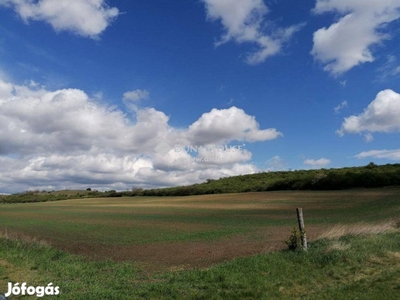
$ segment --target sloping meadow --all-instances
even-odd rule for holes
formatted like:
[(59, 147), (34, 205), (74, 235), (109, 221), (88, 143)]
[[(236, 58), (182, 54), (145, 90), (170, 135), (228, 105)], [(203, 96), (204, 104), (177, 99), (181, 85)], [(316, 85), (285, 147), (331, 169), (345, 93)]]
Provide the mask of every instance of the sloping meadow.
[(335, 224), (377, 223), (398, 217), (400, 205), (400, 189), (394, 188), (338, 191), (289, 191), (173, 197), (140, 197), (94, 198), (67, 200), (51, 202), (1, 205), (0, 218), (0, 229), (9, 235), (30, 237), (42, 241), (58, 249), (72, 253), (82, 255), (92, 260), (101, 260), (108, 259), (135, 262), (143, 265), (150, 270), (176, 267), (181, 268), (204, 267), (234, 258), (285, 248), (284, 240), (289, 236), (292, 227), (297, 225), (295, 207), (302, 207), (304, 212), (307, 235), (311, 241)]

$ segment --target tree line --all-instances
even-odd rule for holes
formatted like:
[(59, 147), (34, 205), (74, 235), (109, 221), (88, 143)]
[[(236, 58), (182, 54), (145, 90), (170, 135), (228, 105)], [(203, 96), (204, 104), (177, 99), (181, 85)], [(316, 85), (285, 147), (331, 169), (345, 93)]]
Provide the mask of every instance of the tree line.
[(265, 172), (254, 174), (229, 177), (216, 180), (209, 179), (204, 183), (185, 186), (157, 189), (150, 189), (141, 191), (140, 196), (182, 196), (208, 194), (230, 193), (253, 192), (285, 190), (339, 190), (357, 188), (373, 188), (391, 186), (400, 186), (400, 164), (377, 165), (373, 163), (369, 163), (368, 165), (360, 167), (351, 167), (335, 169), (302, 170), (271, 172)]

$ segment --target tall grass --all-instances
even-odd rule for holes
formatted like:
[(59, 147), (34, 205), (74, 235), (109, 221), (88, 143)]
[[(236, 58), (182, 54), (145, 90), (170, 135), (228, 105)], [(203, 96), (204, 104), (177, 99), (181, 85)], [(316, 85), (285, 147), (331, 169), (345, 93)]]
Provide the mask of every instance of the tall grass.
[(338, 239), (344, 236), (351, 236), (372, 235), (384, 233), (394, 232), (399, 230), (399, 221), (390, 220), (384, 222), (372, 224), (367, 223), (345, 224), (339, 224), (335, 225), (331, 228), (319, 235), (318, 239)]
[(41, 240), (37, 238), (12, 231), (10, 231), (6, 228), (0, 230), (0, 239), (2, 239), (8, 241), (12, 241), (19, 244), (20, 246), (31, 247), (33, 246), (37, 248), (47, 247), (51, 247), (50, 246), (45, 240)]

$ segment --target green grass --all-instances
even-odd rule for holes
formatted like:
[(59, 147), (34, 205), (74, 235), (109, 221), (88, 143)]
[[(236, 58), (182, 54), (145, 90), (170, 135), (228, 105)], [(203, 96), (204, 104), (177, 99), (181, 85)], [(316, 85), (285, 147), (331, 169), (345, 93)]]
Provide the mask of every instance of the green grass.
[[(5, 238), (0, 238), (0, 292), (7, 286), (7, 282), (19, 282), (26, 281), (31, 285), (46, 285), (51, 282), (60, 287), (61, 293), (56, 299), (235, 299), (392, 299), (397, 299), (400, 292), (400, 233), (394, 232), (383, 234), (364, 236), (345, 236), (337, 240), (321, 240), (310, 243), (309, 252), (295, 252), (283, 251), (241, 258), (205, 269), (198, 269), (182, 271), (170, 271), (150, 275), (134, 263), (121, 263), (109, 261), (93, 262), (60, 251), (39, 243)], [(347, 247), (338, 251), (334, 246), (338, 243)]]

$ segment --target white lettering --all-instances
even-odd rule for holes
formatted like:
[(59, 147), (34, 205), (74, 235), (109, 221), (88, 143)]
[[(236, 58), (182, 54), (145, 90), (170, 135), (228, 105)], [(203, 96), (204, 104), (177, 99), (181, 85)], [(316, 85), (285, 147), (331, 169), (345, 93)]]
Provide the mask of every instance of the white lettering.
[(8, 290), (6, 294), (5, 293), (5, 297), (9, 297), (11, 295), (15, 295), (15, 296), (28, 294), (29, 296), (35, 295), (38, 297), (42, 297), (45, 295), (58, 295), (60, 294), (60, 290), (58, 286), (53, 286), (53, 283), (49, 283), (46, 287), (44, 286), (36, 286), (38, 287), (31, 286), (27, 286), (27, 282), (23, 282), (20, 287), (20, 283), (15, 283), (14, 286), (12, 282), (8, 282)]

